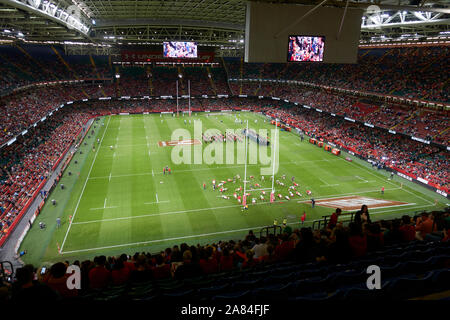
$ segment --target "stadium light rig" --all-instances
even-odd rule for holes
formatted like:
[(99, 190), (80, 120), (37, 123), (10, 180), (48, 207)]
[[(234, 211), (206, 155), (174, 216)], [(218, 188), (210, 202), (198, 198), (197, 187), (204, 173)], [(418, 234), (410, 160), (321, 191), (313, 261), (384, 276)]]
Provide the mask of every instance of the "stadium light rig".
[[(66, 10), (71, 9), (71, 6), (67, 7), (66, 9), (58, 8), (58, 6), (51, 2), (46, 0), (42, 2), (40, 1), (16, 0), (9, 0), (15, 7), (29, 11), (34, 13), (38, 13), (47, 17), (53, 20), (56, 20), (63, 24), (70, 29), (74, 29), (86, 36), (89, 34), (90, 26), (83, 22), (79, 13), (75, 9), (75, 14), (71, 14)], [(87, 15), (85, 11), (81, 8), (80, 8), (79, 4), (73, 1), (77, 9), (81, 11)]]

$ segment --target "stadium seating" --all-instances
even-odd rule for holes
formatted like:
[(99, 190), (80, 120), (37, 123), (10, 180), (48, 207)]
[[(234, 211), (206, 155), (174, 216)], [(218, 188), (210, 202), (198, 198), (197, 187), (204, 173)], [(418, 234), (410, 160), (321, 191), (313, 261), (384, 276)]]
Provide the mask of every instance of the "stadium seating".
[[(87, 301), (158, 301), (167, 299), (176, 300), (223, 302), (239, 299), (243, 301), (291, 300), (298, 301), (324, 301), (389, 299), (394, 300), (409, 299), (446, 290), (450, 279), (450, 241), (425, 242), (417, 241), (396, 243), (385, 247), (375, 253), (358, 258), (353, 258), (345, 264), (335, 264), (327, 262), (296, 263), (295, 259), (281, 260), (271, 264), (265, 264), (262, 260), (252, 269), (242, 269), (242, 260), (234, 253), (234, 269), (228, 272), (219, 272), (181, 280), (177, 280), (176, 273), (174, 278), (154, 279), (138, 283), (129, 281), (119, 286), (110, 285), (101, 289), (90, 289), (87, 281), (76, 297), (62, 297), (63, 299)], [(219, 260), (220, 253), (217, 248), (233, 248), (234, 252), (247, 250), (253, 246), (253, 241), (243, 240), (236, 242), (223, 242), (204, 246), (214, 248), (214, 259)], [(366, 284), (368, 276), (365, 268), (374, 264), (379, 265), (382, 271), (381, 290), (368, 290)], [(132, 267), (137, 260), (145, 259), (148, 270), (155, 270), (155, 256), (148, 253), (136, 253), (127, 264)], [(90, 261), (85, 261), (81, 264), (82, 274), (87, 274), (94, 264)], [(110, 257), (105, 267), (114, 270), (114, 265), (122, 257)], [(188, 250), (200, 250), (201, 246), (189, 247), (184, 243), (179, 247)], [(164, 256), (165, 263), (171, 265), (174, 254)], [(49, 273), (40, 277), (42, 282), (47, 284)], [(279, 242), (278, 237), (267, 240), (271, 242)], [(291, 238), (302, 232), (294, 230)], [(392, 254), (395, 252), (404, 252), (401, 256)], [(135, 271), (130, 271), (130, 279)], [(296, 243), (302, 243), (300, 238)]]
[[(191, 95), (242, 94), (256, 96), (274, 96), (294, 102), (432, 141), (446, 146), (450, 145), (450, 130), (442, 125), (449, 122), (448, 111), (416, 108), (403, 104), (333, 92), (328, 90), (282, 83), (270, 83), (229, 81), (229, 78), (250, 79), (277, 79), (298, 80), (321, 85), (449, 103), (448, 82), (442, 70), (449, 70), (448, 47), (436, 47), (360, 50), (358, 65), (247, 64), (235, 59), (226, 59), (217, 66), (207, 67), (120, 66), (111, 64), (107, 57), (68, 56), (58, 47), (34, 46), (1, 47), (0, 54), (0, 146), (0, 206), (0, 239), (6, 236), (11, 226), (40, 183), (44, 180), (87, 120), (95, 116), (127, 112), (132, 113), (177, 111), (174, 100), (130, 101), (101, 101), (85, 104), (75, 103), (49, 116), (50, 112), (65, 102), (116, 96), (175, 95), (175, 81), (179, 80), (179, 95), (187, 95), (187, 80), (191, 81)], [(302, 264), (295, 262), (283, 263), (279, 261), (276, 266), (261, 264), (249, 270), (240, 270), (240, 262), (233, 271), (206, 275), (194, 281), (170, 279), (116, 286), (102, 292), (82, 291), (83, 299), (115, 300), (120, 299), (154, 300), (162, 298), (193, 297), (205, 300), (224, 301), (228, 299), (273, 296), (305, 301), (374, 298), (375, 294), (361, 287), (366, 275), (364, 268), (370, 263), (383, 265), (384, 282), (382, 293), (393, 297), (408, 298), (426, 292), (429, 287), (444, 290), (443, 282), (448, 281), (448, 245), (414, 243), (407, 246), (397, 244), (342, 265)], [(291, 104), (253, 98), (193, 99), (191, 105), (192, 111), (246, 109), (276, 117), (314, 137), (328, 141), (387, 167), (424, 179), (446, 190), (450, 189), (450, 178), (448, 170), (450, 157), (447, 149), (421, 143), (400, 135), (393, 136), (385, 130), (372, 128), (301, 108), (294, 108)], [(84, 80), (83, 84), (57, 84), (40, 86), (36, 84), (62, 80)], [(179, 100), (179, 111), (188, 110), (187, 99)], [(17, 141), (9, 145), (4, 144), (17, 135)], [(46, 115), (48, 120), (31, 127)], [(28, 134), (20, 136), (25, 129)]]
[(357, 64), (340, 65), (336, 64), (288, 64), (284, 65), (276, 64), (242, 64), (238, 59), (226, 59), (227, 67), (231, 78), (264, 79), (276, 79), (297, 80), (324, 85), (376, 93), (389, 94), (434, 101), (449, 102), (448, 87), (447, 79), (442, 71), (449, 69), (448, 53), (450, 49), (446, 46), (442, 47), (434, 47), (384, 48), (360, 50)]
[[(322, 138), (339, 146), (343, 146), (364, 157), (373, 159), (382, 164), (425, 179), (444, 188), (450, 187), (450, 177), (448, 171), (440, 169), (448, 167), (449, 151), (427, 145), (398, 135), (394, 138), (387, 132), (323, 115), (318, 116), (314, 111), (293, 108), (281, 103), (263, 102), (258, 99), (196, 99), (192, 101), (192, 111), (199, 111), (212, 109), (219, 110), (244, 107), (257, 112), (263, 111), (267, 115), (275, 116), (287, 123), (299, 128), (309, 135), (318, 138)], [(176, 111), (176, 103), (172, 100), (155, 100), (150, 102), (134, 101), (97, 102), (94, 106), (80, 104), (66, 107), (63, 112), (52, 116), (51, 121), (41, 122), (38, 128), (29, 128), (34, 135), (19, 136), (19, 141), (24, 143), (15, 143), (1, 149), (1, 185), (2, 195), (0, 199), (1, 237), (5, 235), (15, 218), (30, 198), (38, 184), (49, 174), (52, 166), (72, 142), (75, 134), (86, 120), (95, 115), (117, 114), (121, 112), (137, 113), (150, 112)], [(45, 110), (49, 112), (51, 104), (44, 103), (47, 95), (35, 89), (17, 99), (11, 96), (7, 102), (16, 112), (4, 121), (13, 120), (24, 125), (16, 127), (18, 131), (28, 128), (25, 124), (31, 124), (30, 118), (27, 119), (27, 107), (36, 120), (45, 115)], [(66, 90), (58, 90), (52, 87), (48, 89), (52, 100), (58, 103), (69, 97), (83, 97), (83, 92), (77, 86), (77, 91), (73, 91), (70, 87)], [(181, 100), (178, 107), (182, 111), (188, 111), (187, 100)]]

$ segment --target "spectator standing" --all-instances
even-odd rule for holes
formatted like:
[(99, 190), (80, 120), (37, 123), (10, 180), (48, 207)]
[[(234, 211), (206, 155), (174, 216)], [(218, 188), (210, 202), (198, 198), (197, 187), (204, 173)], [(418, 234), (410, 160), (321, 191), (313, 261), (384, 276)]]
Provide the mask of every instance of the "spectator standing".
[(90, 288), (93, 289), (101, 289), (106, 287), (110, 284), (111, 280), (111, 274), (109, 270), (105, 267), (106, 260), (106, 256), (99, 256), (94, 258), (95, 267), (90, 270), (89, 273), (89, 278)]
[(339, 208), (338, 207), (332, 215), (331, 214), (330, 220), (328, 224), (328, 228), (330, 229), (334, 229), (336, 226), (338, 222), (338, 219), (341, 214), (342, 210)]

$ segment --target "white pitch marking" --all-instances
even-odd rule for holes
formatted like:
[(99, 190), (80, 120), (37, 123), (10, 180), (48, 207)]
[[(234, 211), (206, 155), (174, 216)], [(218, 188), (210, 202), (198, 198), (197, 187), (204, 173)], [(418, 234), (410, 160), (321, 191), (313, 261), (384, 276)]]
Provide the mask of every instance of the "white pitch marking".
[[(414, 193), (413, 193), (405, 188), (403, 188), (403, 190), (421, 199), (430, 204), (434, 204), (432, 202)], [(377, 178), (381, 179), (381, 178), (377, 176), (367, 168), (365, 166), (361, 165), (361, 167), (367, 171), (370, 174)], [(398, 186), (397, 185), (389, 180), (387, 180), (388, 183), (394, 186)], [(347, 162), (350, 164), (356, 167), (360, 167), (352, 162)], [(400, 189), (402, 189), (401, 187)]]
[[(178, 173), (183, 172), (192, 172), (209, 170), (214, 169), (238, 168), (240, 168), (245, 167), (242, 165), (235, 165), (233, 166), (221, 166), (209, 168), (191, 169), (183, 170), (179, 170), (175, 171)], [(148, 172), (144, 172), (142, 173), (130, 174), (112, 176), (115, 178), (118, 177), (128, 177), (135, 176), (148, 175), (153, 174)], [(89, 179), (104, 179), (109, 177), (107, 176), (98, 176), (94, 177), (90, 177)], [(250, 164), (247, 166), (260, 166), (260, 164)], [(291, 162), (282, 162), (279, 164), (288, 164)], [(315, 161), (306, 160), (302, 162), (313, 162)], [(346, 161), (344, 160), (332, 160), (335, 161)], [(298, 161), (294, 163), (296, 164), (301, 163)], [(155, 174), (160, 174), (162, 175), (164, 173), (157, 173)], [(323, 161), (321, 160), (316, 160), (319, 161)]]
[[(263, 228), (264, 226), (259, 226), (257, 227), (250, 227), (248, 228), (223, 231), (213, 233), (209, 233), (194, 235), (180, 237), (152, 240), (141, 242), (123, 244), (93, 248), (84, 249), (68, 251), (64, 252), (61, 250), (60, 254), (67, 254), (80, 252), (91, 251), (106, 249), (121, 247), (137, 245), (147, 244), (151, 243), (169, 241), (186, 239), (191, 238), (208, 236), (212, 235), (232, 233)], [(376, 215), (382, 213), (397, 211), (398, 209), (393, 210), (386, 210), (372, 213), (372, 215)], [(291, 222), (286, 225), (295, 225), (300, 224), (300, 222)], [(415, 208), (429, 207), (427, 206), (420, 206)], [(305, 223), (309, 223), (313, 222), (312, 220), (310, 221), (305, 221)]]
[(325, 184), (325, 186), (330, 186), (330, 184), (326, 181), (320, 178), (317, 178)]
[(369, 181), (362, 178), (358, 176), (354, 176), (357, 178), (363, 181), (363, 183), (368, 183)]
[[(256, 227), (252, 227), (240, 229), (230, 230), (211, 233), (200, 234), (180, 237), (161, 239), (152, 240), (140, 242), (108, 246), (93, 248), (84, 249), (68, 251), (65, 252), (61, 251), (60, 254), (67, 254), (80, 252), (91, 251), (95, 251), (105, 249), (109, 249), (113, 248), (131, 246), (147, 244), (159, 242), (180, 240), (192, 238), (210, 236), (212, 235), (234, 233), (251, 230), (260, 229), (266, 226), (258, 226)], [(386, 212), (397, 211), (395, 210), (389, 210), (376, 212), (371, 215), (374, 215)], [(300, 224), (300, 222), (290, 222), (286, 225), (295, 225)], [(312, 220), (308, 221), (305, 221), (305, 223), (310, 223), (314, 221)], [(423, 208), (427, 206), (422, 206)], [(99, 220), (102, 221), (104, 220)]]
[(152, 168), (152, 176), (154, 176), (154, 170)]
[(401, 189), (423, 200), (429, 204), (433, 204), (433, 202), (429, 201), (426, 199), (416, 194), (412, 193), (412, 192), (407, 190), (406, 188), (403, 188)]
[(261, 188), (259, 189), (250, 189), (247, 191), (261, 191), (268, 190), (272, 190), (272, 188)]
[[(233, 205), (217, 207), (207, 208), (194, 209), (190, 210), (185, 210), (168, 212), (149, 214), (137, 216), (122, 217), (99, 220), (96, 220), (88, 221), (73, 223), (76, 224), (85, 224), (103, 222), (113, 221), (120, 220), (124, 220), (140, 218), (169, 215), (185, 213), (194, 212), (198, 212), (202, 211), (224, 209), (229, 208), (242, 207), (241, 203), (236, 205)], [(271, 204), (268, 200), (267, 202), (262, 202), (254, 204), (256, 205), (260, 205)], [(278, 202), (280, 201), (276, 201), (276, 203)]]
[(102, 210), (106, 209), (119, 208), (116, 206), (108, 206), (110, 207), (103, 206), (105, 207), (97, 208), (90, 208), (90, 210)]
[(153, 204), (166, 203), (170, 202), (169, 200), (165, 200), (163, 201), (149, 202), (143, 203), (147, 205)]
[[(369, 191), (354, 192), (350, 193), (338, 194), (333, 195), (323, 196), (316, 198), (315, 199), (315, 200), (328, 199), (334, 199), (329, 197), (335, 197), (337, 198), (343, 196), (350, 196), (350, 195), (366, 193), (379, 192), (379, 190), (367, 190)], [(385, 189), (385, 191), (394, 190), (398, 190), (402, 188), (399, 187), (395, 188)], [(299, 203), (303, 203), (305, 201), (296, 201)], [(309, 200), (308, 201), (309, 203)]]
[[(76, 215), (82, 196), (83, 195), (92, 170), (94, 164), (97, 157), (99, 148), (98, 147), (97, 152), (96, 152), (85, 182), (83, 187), (79, 198), (75, 208), (73, 216), (70, 222), (66, 233), (65, 236), (61, 245), (60, 252), (62, 252), (64, 245)], [(103, 134), (100, 143), (100, 147), (101, 145), (104, 137), (109, 125), (110, 121), (111, 118), (109, 116), (108, 121), (108, 122)]]
[[(116, 143), (116, 146), (118, 146), (122, 148), (125, 147), (129, 147), (140, 146), (144, 146), (149, 144), (129, 144), (117, 145)], [(110, 146), (104, 146), (104, 148), (108, 148)]]
[[(61, 254), (66, 254), (79, 252), (99, 250), (103, 249), (107, 249), (121, 247), (146, 244), (158, 242), (170, 241), (186, 239), (198, 237), (203, 237), (212, 235), (232, 233), (245, 231), (264, 228), (266, 226), (256, 226), (258, 227), (253, 227), (241, 229), (230, 230), (211, 233), (200, 234), (180, 237), (162, 239), (152, 240), (140, 242), (132, 243), (101, 247), (84, 249), (78, 250), (74, 250), (63, 252), (61, 250)], [(287, 225), (293, 225), (300, 224), (300, 222), (291, 222)], [(313, 221), (305, 221), (305, 223), (309, 223)]]
[(109, 177), (109, 183), (111, 181), (112, 173), (111, 175), (111, 171)]

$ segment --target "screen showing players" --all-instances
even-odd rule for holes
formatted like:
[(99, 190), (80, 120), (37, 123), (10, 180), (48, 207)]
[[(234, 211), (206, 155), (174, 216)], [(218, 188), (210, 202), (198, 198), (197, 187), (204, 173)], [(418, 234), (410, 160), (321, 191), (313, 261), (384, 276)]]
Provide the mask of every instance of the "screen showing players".
[(323, 61), (325, 37), (321, 36), (289, 36), (288, 53), (288, 61), (303, 62), (319, 61)]
[(163, 53), (164, 57), (171, 58), (197, 58), (197, 44), (194, 42), (164, 42), (163, 45)]

